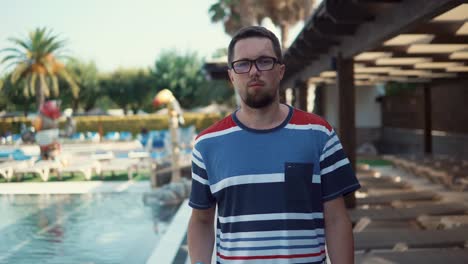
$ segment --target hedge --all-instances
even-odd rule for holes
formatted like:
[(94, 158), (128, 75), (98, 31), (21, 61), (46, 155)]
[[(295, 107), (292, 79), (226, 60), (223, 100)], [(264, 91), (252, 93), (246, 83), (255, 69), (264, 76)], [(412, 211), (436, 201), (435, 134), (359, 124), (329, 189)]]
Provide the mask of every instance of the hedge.
[[(128, 131), (135, 135), (140, 133), (141, 129), (145, 128), (149, 130), (155, 130), (168, 129), (168, 116), (163, 114), (151, 114), (142, 116), (141, 115), (125, 116), (79, 116), (73, 117), (76, 122), (77, 128), (77, 132), (98, 131), (101, 126), (104, 134), (111, 131)], [(184, 114), (185, 123), (183, 127), (194, 125), (199, 132), (222, 118), (220, 114), (186, 113)], [(8, 131), (15, 134), (19, 132), (21, 123), (31, 126), (32, 120), (24, 117), (9, 117), (0, 119), (0, 133), (4, 133)], [(64, 128), (65, 120), (61, 118), (59, 125), (60, 128)]]

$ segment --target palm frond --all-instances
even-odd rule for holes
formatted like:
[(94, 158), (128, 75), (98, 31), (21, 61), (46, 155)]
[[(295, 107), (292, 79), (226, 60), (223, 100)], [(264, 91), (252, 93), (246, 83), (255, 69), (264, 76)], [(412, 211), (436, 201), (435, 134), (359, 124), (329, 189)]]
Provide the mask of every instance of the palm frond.
[(50, 44), (48, 44), (47, 48), (47, 52), (49, 53), (53, 53), (61, 49), (65, 45), (66, 41), (62, 40), (56, 41), (55, 42), (56, 38), (55, 36), (53, 39), (51, 37), (50, 42), (51, 40)]
[(63, 69), (59, 71), (59, 75), (66, 80), (68, 84), (69, 84), (74, 98), (78, 98), (79, 92), (80, 89), (78, 85), (70, 75), (65, 69)]
[(29, 91), (28, 82), (24, 82), (23, 93), (23, 95), (27, 98), (29, 98), (30, 94)]
[(28, 43), (20, 39), (16, 38), (9, 38), (8, 40), (13, 43), (18, 45), (22, 47), (26, 50), (31, 50), (31, 46), (30, 43)]
[(16, 48), (3, 48), (5, 49), (1, 49), (0, 52), (0, 53), (5, 52), (10, 52), (14, 53), (23, 54), (24, 56), (24, 51), (20, 50)]
[(13, 84), (15, 83), (23, 77), (28, 70), (29, 72), (30, 66), (31, 65), (27, 62), (25, 62), (18, 64), (18, 65), (13, 72), (11, 76), (11, 81)]
[(49, 62), (48, 60), (44, 59), (42, 59), (41, 64), (46, 69), (46, 73), (49, 74), (53, 74), (54, 68), (54, 62)]
[(30, 93), (33, 95), (34, 95), (36, 90), (37, 80), (38, 74), (36, 73), (32, 73), (30, 77), (29, 82)]
[(13, 59), (21, 60), (25, 60), (27, 58), (23, 55), (24, 56), (13, 55), (9, 55), (5, 57), (0, 61), (0, 65), (1, 64)]

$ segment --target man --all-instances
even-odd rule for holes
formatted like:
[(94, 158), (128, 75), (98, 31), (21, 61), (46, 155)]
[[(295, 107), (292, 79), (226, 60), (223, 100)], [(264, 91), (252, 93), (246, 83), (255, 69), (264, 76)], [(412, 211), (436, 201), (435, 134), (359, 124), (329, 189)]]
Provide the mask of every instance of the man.
[[(192, 157), (192, 191), (189, 204), (193, 209), (189, 225), (188, 240), (191, 263), (210, 263), (214, 245), (216, 245), (216, 259), (218, 263), (326, 263), (325, 242), (332, 263), (353, 263), (353, 242), (351, 225), (342, 197), (360, 187), (335, 133), (329, 124), (318, 116), (295, 109), (279, 102), (279, 85), (285, 71), (279, 41), (273, 33), (262, 27), (247, 27), (239, 31), (232, 39), (228, 49), (229, 76), (241, 99), (240, 109), (202, 132), (196, 140)], [(216, 206), (218, 217), (215, 231), (214, 222)]]

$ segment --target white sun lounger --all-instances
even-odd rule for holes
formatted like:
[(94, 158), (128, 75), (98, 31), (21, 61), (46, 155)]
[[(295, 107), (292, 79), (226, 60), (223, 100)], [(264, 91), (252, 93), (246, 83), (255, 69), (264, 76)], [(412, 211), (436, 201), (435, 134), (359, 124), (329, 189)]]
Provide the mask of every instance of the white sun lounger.
[(50, 176), (50, 172), (53, 170), (59, 171), (62, 167), (62, 165), (59, 161), (49, 160), (43, 160), (35, 163), (31, 166), (24, 166), (19, 168), (17, 167), (12, 170), (14, 170), (13, 174), (19, 174), (18, 179), (19, 180), (21, 180), (21, 175), (28, 173), (38, 174), (40, 178), (44, 181), (48, 181), (48, 180)]
[(86, 180), (91, 180), (93, 175), (93, 173), (100, 174), (101, 172), (101, 164), (99, 161), (92, 159), (80, 159), (73, 161), (73, 162), (62, 167), (59, 171), (60, 174), (65, 173), (63, 172), (70, 173), (79, 173), (83, 174)]
[(103, 173), (107, 172), (111, 172), (114, 173), (120, 171), (126, 171), (128, 175), (128, 179), (131, 180), (134, 172), (138, 172), (138, 167), (139, 161), (136, 159), (113, 159), (108, 162), (104, 163), (101, 163), (101, 178), (103, 178)]

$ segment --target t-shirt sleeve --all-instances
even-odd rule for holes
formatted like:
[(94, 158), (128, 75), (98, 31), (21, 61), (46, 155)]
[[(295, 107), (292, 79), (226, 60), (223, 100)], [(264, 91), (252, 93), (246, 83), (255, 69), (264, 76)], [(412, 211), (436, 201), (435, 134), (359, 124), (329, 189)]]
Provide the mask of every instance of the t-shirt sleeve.
[(204, 161), (201, 153), (197, 149), (197, 145), (194, 146), (192, 153), (192, 184), (190, 197), (189, 201), (189, 205), (193, 208), (198, 209), (207, 209), (213, 207), (216, 202), (215, 197), (212, 195), (208, 179), (208, 175)]
[(339, 139), (334, 130), (332, 130), (322, 151), (320, 158), (320, 173), (322, 185), (322, 199), (326, 201), (334, 199), (340, 196), (343, 196), (360, 188), (360, 185), (353, 170), (350, 162), (345, 154)]

